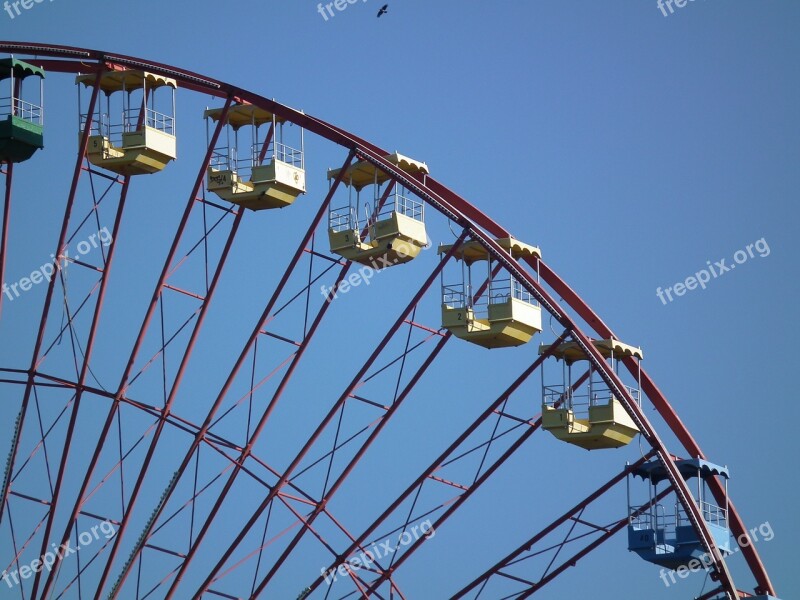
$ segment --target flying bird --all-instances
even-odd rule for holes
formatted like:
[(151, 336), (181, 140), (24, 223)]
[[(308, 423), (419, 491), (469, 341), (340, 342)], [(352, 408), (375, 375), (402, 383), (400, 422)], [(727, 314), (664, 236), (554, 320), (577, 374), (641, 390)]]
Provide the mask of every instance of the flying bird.
[(385, 4), (385, 5), (381, 7), (377, 15), (378, 18), (387, 13), (389, 5), (387, 4)]

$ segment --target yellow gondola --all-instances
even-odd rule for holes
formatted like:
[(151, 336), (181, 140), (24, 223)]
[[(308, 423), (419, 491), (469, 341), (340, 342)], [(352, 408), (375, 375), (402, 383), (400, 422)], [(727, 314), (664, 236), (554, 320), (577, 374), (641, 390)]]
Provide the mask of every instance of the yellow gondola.
[[(601, 380), (594, 381), (594, 369), (590, 366), (587, 392), (572, 390), (571, 376), (566, 376), (561, 386), (543, 386), (542, 427), (560, 440), (589, 450), (617, 448), (629, 444), (640, 431), (621, 403)], [(593, 345), (604, 358), (612, 360), (633, 357), (638, 360), (644, 358), (641, 349), (612, 339), (592, 341)], [(582, 347), (576, 342), (565, 342), (551, 350), (549, 345), (540, 345), (539, 354), (551, 351), (551, 356), (564, 361), (568, 372), (575, 361), (589, 360)], [(628, 388), (631, 396), (638, 401), (639, 389)]]
[[(460, 245), (453, 251), (453, 257), (462, 263), (462, 282), (442, 286), (442, 327), (449, 330), (457, 337), (487, 348), (513, 347), (527, 343), (534, 335), (542, 331), (541, 309), (528, 292), (513, 277), (493, 274), (493, 260), (484, 246), (479, 241), (471, 241)], [(509, 237), (497, 240), (498, 244), (509, 252), (514, 259), (530, 256), (541, 258), (540, 249)], [(475, 301), (472, 283), (472, 265), (486, 261), (488, 286), (483, 298)], [(450, 251), (452, 245), (441, 245), (438, 254), (443, 255)]]
[[(87, 157), (92, 164), (122, 175), (152, 174), (163, 170), (167, 164), (176, 158), (175, 113), (175, 92), (177, 85), (176, 80), (145, 71), (133, 70), (105, 71), (100, 77), (99, 87), (105, 96), (105, 108), (101, 98), (99, 114), (92, 115), (91, 133), (88, 144)], [(171, 102), (162, 112), (156, 110), (156, 92), (160, 89), (170, 90)], [(91, 88), (97, 84), (97, 74), (79, 75), (76, 79), (80, 91), (81, 86)], [(80, 122), (82, 130), (85, 126), (88, 115), (82, 112)]]

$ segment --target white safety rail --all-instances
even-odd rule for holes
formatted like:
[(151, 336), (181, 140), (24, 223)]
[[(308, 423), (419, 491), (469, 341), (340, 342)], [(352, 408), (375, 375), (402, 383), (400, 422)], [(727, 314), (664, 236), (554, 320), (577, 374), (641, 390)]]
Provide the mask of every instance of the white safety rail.
[(43, 125), (43, 111), (41, 106), (15, 97), (5, 97), (0, 99), (0, 115), (5, 116), (15, 116), (33, 124)]

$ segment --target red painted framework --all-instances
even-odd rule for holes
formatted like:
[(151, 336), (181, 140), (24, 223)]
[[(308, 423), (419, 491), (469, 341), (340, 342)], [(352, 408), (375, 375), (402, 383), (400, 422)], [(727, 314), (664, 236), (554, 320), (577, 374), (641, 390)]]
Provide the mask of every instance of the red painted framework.
[[(231, 99), (250, 102), (268, 109), (280, 116), (355, 153), (360, 159), (372, 162), (464, 229), (473, 239), (480, 240), (498, 262), (521, 282), (560, 323), (584, 349), (609, 386), (621, 400), (668, 471), (670, 482), (714, 560), (716, 573), (721, 582), (721, 588), (732, 598), (738, 594), (723, 559), (714, 545), (688, 490), (655, 430), (627, 392), (616, 374), (607, 369), (602, 358), (573, 319), (560, 309), (549, 292), (525, 270), (520, 267), (492, 238), (509, 236), (507, 231), (465, 200), (430, 177), (410, 177), (385, 160), (383, 150), (353, 135), (330, 124), (229, 84), (168, 66), (122, 55), (62, 46), (7, 42), (0, 42), (0, 50), (10, 53), (34, 55), (29, 61), (51, 71), (68, 73), (85, 72), (89, 61), (99, 65), (116, 65), (126, 68), (143, 68), (177, 79), (183, 88)], [(542, 261), (531, 257), (527, 262), (548, 286), (601, 338), (614, 337), (613, 332), (585, 302)], [(642, 389), (690, 456), (705, 458), (702, 450), (651, 378), (642, 370)], [(754, 545), (740, 548), (758, 584), (757, 593), (776, 595), (769, 577)], [(730, 503), (730, 519), (732, 532), (737, 538), (747, 531), (734, 506)], [(637, 367), (633, 358), (624, 361), (631, 374), (635, 373)], [(719, 485), (713, 485), (712, 491), (719, 501), (724, 491)], [(369, 587), (375, 590), (387, 576), (383, 575)], [(7, 175), (7, 205), (10, 198), (10, 171)], [(29, 374), (31, 385), (35, 365)]]

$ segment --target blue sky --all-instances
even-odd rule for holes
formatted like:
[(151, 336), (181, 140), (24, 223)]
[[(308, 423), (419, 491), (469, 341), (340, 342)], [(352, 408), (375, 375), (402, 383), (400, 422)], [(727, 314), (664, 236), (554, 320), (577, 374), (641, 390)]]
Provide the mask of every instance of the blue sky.
[[(792, 312), (798, 292), (796, 250), (800, 81), (800, 4), (786, 0), (696, 0), (665, 17), (654, 1), (470, 2), (398, 0), (377, 20), (378, 0), (359, 1), (325, 20), (311, 1), (175, 2), (54, 0), (37, 4), (13, 18), (0, 11), (0, 38), (72, 45), (143, 57), (225, 80), (332, 122), (382, 147), (426, 161), (435, 176), (524, 240), (540, 247), (546, 260), (627, 342), (644, 348), (646, 367), (711, 459), (731, 467), (731, 495), (750, 526), (769, 522), (776, 536), (758, 548), (783, 599), (800, 587), (800, 578), (787, 559), (800, 532), (794, 509), (800, 494), (788, 464), (796, 454), (793, 426), (799, 416), (790, 379), (798, 327)], [(442, 570), (461, 583), (514, 547), (563, 504), (564, 509), (639, 453), (634, 447), (599, 457), (563, 447), (543, 434), (513, 459), (452, 527), (450, 541), (439, 550), (435, 541), (402, 581), (413, 598), (442, 597), (453, 590)], [(364, 469), (371, 476), (384, 471), (394, 443), (414, 448), (390, 461), (398, 473), (409, 474), (457, 436), (462, 419), (475, 415), (532, 357), (538, 341), (502, 357), (453, 342), (440, 368), (398, 419), (407, 429), (392, 430)], [(345, 155), (308, 139), (310, 192), (295, 213), (278, 215), (268, 255), (256, 244), (269, 217), (259, 214), (243, 226), (250, 243), (235, 250), (235, 265), (218, 300), (233, 307), (226, 323), (211, 324), (210, 343), (240, 349), (279, 266), (287, 262), (297, 234), (324, 190), (324, 169), (340, 164)], [(179, 93), (179, 158), (169, 179), (144, 181), (139, 204), (131, 210), (131, 236), (145, 242), (122, 259), (133, 287), (116, 291), (115, 300), (125, 307), (127, 293), (138, 326), (142, 301), (149, 297), (170, 238), (151, 234), (174, 226), (189, 187), (169, 188), (173, 181), (188, 181), (206, 140), (200, 111), (216, 101)], [(54, 77), (46, 95), (48, 148), (43, 155), (55, 180), (29, 182), (32, 201), (20, 203), (5, 280), (16, 280), (43, 262), (53, 248), (73, 155), (57, 153), (74, 145), (75, 101), (70, 82)], [(336, 302), (336, 322), (294, 394), (336, 398), (328, 383), (353, 376), (374, 337), (378, 340), (401, 306), (426, 274), (420, 270), (396, 275)], [(692, 598), (703, 586), (699, 576), (667, 589), (658, 580), (658, 569), (629, 554), (620, 535), (539, 596), (557, 599), (585, 588), (596, 598)], [(7, 339), (22, 340), (21, 366), (29, 362), (30, 328), (41, 308), (33, 296), (24, 303), (5, 303), (0, 328), (4, 359), (18, 356)], [(723, 259), (730, 265), (736, 253), (761, 240), (754, 255), (710, 283), (663, 304), (656, 293)], [(213, 355), (201, 352), (188, 389), (218, 388), (225, 376), (200, 366)], [(373, 493), (366, 475), (346, 495), (348, 501), (367, 503)], [(304, 434), (317, 425), (288, 410), (280, 415)], [(410, 482), (399, 475), (381, 478), (387, 496)], [(452, 241), (441, 219), (429, 229), (434, 243)], [(619, 494), (603, 505), (609, 518), (625, 510)], [(343, 334), (357, 325), (364, 343), (350, 349)], [(6, 450), (11, 425), (0, 429), (0, 454)], [(339, 351), (352, 357), (339, 368), (330, 357)], [(114, 358), (113, 335), (100, 344)], [(435, 300), (425, 315), (437, 327)], [(341, 507), (358, 524), (359, 510)]]

